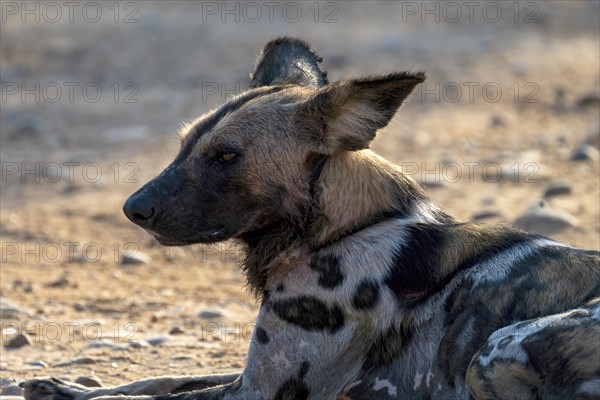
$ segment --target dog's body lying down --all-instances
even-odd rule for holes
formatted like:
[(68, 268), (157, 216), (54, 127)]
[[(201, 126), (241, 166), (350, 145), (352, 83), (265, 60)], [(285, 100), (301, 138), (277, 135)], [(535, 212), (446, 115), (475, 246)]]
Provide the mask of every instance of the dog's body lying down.
[(184, 132), (181, 152), (167, 169), (129, 198), (124, 207), (127, 216), (168, 246), (236, 239), (246, 245), (245, 269), (251, 289), (262, 302), (244, 372), (225, 376), (154, 378), (115, 388), (93, 390), (50, 378), (23, 382), (28, 400), (79, 400), (102, 396), (148, 396), (151, 400), (416, 399), (600, 399), (600, 253), (577, 249), (506, 227), (460, 222), (441, 211), (400, 169), (367, 150), (378, 129), (385, 127), (413, 88), (425, 78), (423, 73), (397, 73), (329, 83), (319, 66), (320, 59), (301, 41), (285, 38), (268, 43), (253, 75), (249, 90), (193, 123)]

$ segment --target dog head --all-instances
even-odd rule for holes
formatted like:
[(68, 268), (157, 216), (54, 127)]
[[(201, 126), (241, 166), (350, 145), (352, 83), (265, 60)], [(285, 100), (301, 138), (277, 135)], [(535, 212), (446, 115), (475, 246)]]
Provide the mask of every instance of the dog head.
[(281, 219), (298, 218), (310, 202), (310, 186), (325, 158), (341, 153), (368, 148), (378, 129), (385, 127), (417, 84), (424, 80), (424, 74), (403, 72), (328, 83), (326, 75), (319, 66), (321, 59), (303, 42), (295, 39), (281, 38), (268, 43), (263, 50), (251, 79), (249, 89), (216, 109), (200, 117), (183, 130), (180, 151), (174, 161), (159, 175), (128, 198), (123, 208), (128, 218), (151, 233), (163, 245), (183, 245), (197, 243), (211, 243), (238, 237)]

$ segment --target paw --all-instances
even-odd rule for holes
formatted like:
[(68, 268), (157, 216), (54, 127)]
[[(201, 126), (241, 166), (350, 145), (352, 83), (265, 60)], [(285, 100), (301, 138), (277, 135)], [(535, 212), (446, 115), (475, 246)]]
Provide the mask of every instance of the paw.
[(55, 378), (38, 378), (22, 382), (18, 385), (23, 389), (23, 395), (26, 400), (71, 400), (82, 399), (84, 394), (90, 390), (80, 385), (63, 381)]

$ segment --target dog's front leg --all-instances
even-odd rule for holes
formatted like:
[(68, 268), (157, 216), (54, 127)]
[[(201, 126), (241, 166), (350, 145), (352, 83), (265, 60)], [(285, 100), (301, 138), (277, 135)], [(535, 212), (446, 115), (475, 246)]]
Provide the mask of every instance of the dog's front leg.
[(274, 294), (261, 308), (256, 324), (244, 371), (239, 379), (230, 384), (178, 395), (154, 397), (150, 400), (333, 400), (346, 387), (357, 382), (367, 350), (371, 343), (366, 321), (360, 321), (345, 311), (343, 304), (307, 296), (278, 297)]
[(273, 295), (262, 306), (258, 317), (245, 368), (241, 378), (240, 387), (230, 391), (223, 389), (223, 400), (281, 400), (285, 399), (302, 400), (332, 400), (348, 385), (356, 382), (364, 362), (364, 355), (370, 343), (367, 332), (360, 333), (358, 328), (360, 322), (345, 312), (342, 305), (332, 301), (328, 302), (312, 296), (281, 296)]
[(110, 396), (154, 396), (200, 390), (214, 386), (218, 386), (234, 382), (240, 376), (239, 372), (233, 374), (198, 376), (168, 376), (151, 378), (133, 382), (122, 386), (106, 388), (88, 388), (81, 385), (52, 378), (41, 378), (29, 380), (21, 383), (26, 400), (86, 400), (94, 398)]
[[(362, 340), (357, 330), (358, 321), (348, 318), (339, 305), (326, 303), (313, 297), (303, 296), (264, 302), (258, 317), (244, 372), (238, 379), (222, 385), (186, 393), (149, 396), (133, 396), (132, 391), (103, 393), (110, 396), (121, 394), (114, 399), (123, 400), (223, 400), (275, 400), (292, 399), (296, 400), (333, 399), (347, 385), (357, 380), (369, 340)], [(74, 399), (57, 383), (50, 385), (48, 380), (34, 380), (23, 383), (27, 400), (67, 400)], [(113, 398), (102, 396), (94, 400), (113, 400)]]

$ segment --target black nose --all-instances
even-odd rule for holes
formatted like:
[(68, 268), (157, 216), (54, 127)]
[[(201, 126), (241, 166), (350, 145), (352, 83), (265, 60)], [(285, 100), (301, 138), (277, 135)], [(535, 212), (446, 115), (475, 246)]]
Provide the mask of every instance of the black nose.
[(123, 209), (124, 214), (133, 222), (143, 227), (149, 227), (155, 219), (156, 211), (155, 199), (150, 195), (143, 193), (136, 193), (129, 197), (124, 204)]

